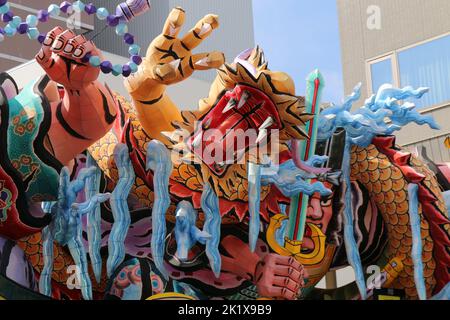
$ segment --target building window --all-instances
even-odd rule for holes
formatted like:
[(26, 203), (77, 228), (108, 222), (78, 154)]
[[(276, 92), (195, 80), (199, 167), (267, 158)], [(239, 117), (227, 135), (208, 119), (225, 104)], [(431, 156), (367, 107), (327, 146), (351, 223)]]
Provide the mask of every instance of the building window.
[(397, 50), (388, 56), (383, 58), (369, 61), (368, 64), (369, 88), (372, 93), (376, 93), (379, 87), (385, 83), (390, 83), (398, 87), (402, 87), (411, 86), (415, 88), (424, 87), (430, 87), (430, 92), (424, 95), (422, 99), (411, 99), (419, 109), (421, 109), (437, 106), (450, 102), (450, 34), (442, 37), (404, 49)]
[(392, 68), (392, 58), (388, 57), (378, 61), (371, 63), (370, 67), (371, 77), (371, 82), (372, 92), (377, 92), (381, 85), (388, 83), (393, 83)]
[(400, 84), (402, 87), (407, 86), (413, 86), (414, 88), (423, 87), (429, 87), (430, 91), (422, 99), (414, 101), (418, 108), (423, 108), (444, 103), (450, 100), (450, 36), (446, 36), (408, 49), (399, 52), (398, 57)]

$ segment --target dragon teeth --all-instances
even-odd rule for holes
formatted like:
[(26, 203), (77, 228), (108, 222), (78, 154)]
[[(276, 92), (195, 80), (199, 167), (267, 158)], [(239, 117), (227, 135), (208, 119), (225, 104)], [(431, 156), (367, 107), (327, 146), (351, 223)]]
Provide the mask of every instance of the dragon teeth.
[(262, 129), (262, 131), (261, 129), (258, 135), (258, 137), (256, 141), (257, 144), (261, 142), (267, 137), (268, 133), (266, 129)]
[(236, 101), (233, 99), (231, 99), (226, 106), (223, 111), (223, 113), (225, 113), (229, 111), (235, 107), (236, 105)]
[(246, 91), (244, 91), (239, 102), (239, 104), (237, 108), (237, 109), (241, 109), (247, 102), (250, 97), (250, 93)]
[(192, 146), (195, 148), (201, 145), (202, 139), (202, 135), (200, 134), (199, 133), (192, 143)]
[(259, 130), (264, 130), (268, 128), (274, 124), (274, 121), (272, 117), (268, 117), (262, 125), (260, 126)]

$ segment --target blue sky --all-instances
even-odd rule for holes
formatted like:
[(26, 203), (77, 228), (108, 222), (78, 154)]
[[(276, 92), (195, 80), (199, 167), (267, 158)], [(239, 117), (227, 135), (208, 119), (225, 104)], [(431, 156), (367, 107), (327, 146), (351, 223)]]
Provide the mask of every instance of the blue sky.
[(255, 41), (263, 48), (271, 70), (277, 70), (286, 72), (292, 76), (296, 82), (297, 94), (304, 95), (305, 89), (305, 79), (310, 72), (317, 68), (321, 71), (325, 79), (326, 85), (322, 101), (339, 103), (344, 95), (343, 91), (341, 58), (336, 0), (253, 0), (255, 27)]

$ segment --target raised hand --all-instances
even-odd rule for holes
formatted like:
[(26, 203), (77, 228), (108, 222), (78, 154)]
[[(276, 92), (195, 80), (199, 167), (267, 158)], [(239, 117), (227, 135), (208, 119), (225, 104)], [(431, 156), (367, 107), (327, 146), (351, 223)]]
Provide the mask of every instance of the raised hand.
[[(88, 41), (83, 35), (76, 35), (72, 30), (65, 30), (60, 27), (56, 27), (48, 33), (39, 52), (36, 56), (36, 60), (42, 67), (51, 80), (47, 85), (48, 89), (48, 98), (55, 118), (49, 131), (49, 136), (55, 157), (62, 163), (66, 165), (93, 143), (102, 137), (111, 129), (116, 118), (118, 109), (115, 99), (109, 90), (97, 80), (101, 69), (92, 66), (87, 60), (87, 54), (98, 57), (103, 60), (100, 52), (95, 46), (92, 41)], [(64, 89), (64, 98), (60, 100), (55, 83), (62, 85)]]
[(97, 49), (92, 41), (88, 41), (83, 35), (76, 35), (72, 30), (65, 30), (60, 27), (56, 27), (48, 33), (40, 51), (36, 56), (36, 60), (42, 67), (50, 78), (52, 80), (68, 89), (78, 90), (98, 79), (100, 69), (92, 66), (84, 59), (87, 53), (101, 58), (101, 52)]
[(301, 288), (305, 286), (305, 271), (302, 265), (296, 261), (293, 257), (288, 257), (275, 254), (270, 254), (265, 256), (263, 260), (258, 264), (255, 275), (256, 283), (260, 296), (273, 298), (293, 300), (297, 299)]
[(147, 92), (152, 85), (159, 84), (169, 85), (180, 82), (192, 75), (195, 70), (206, 70), (219, 67), (224, 63), (225, 59), (223, 53), (217, 51), (206, 53), (193, 54), (192, 50), (202, 43), (219, 25), (218, 16), (210, 14), (201, 19), (183, 38), (178, 38), (180, 30), (185, 20), (185, 13), (183, 9), (179, 8), (174, 8), (166, 20), (162, 33), (150, 44), (143, 62), (138, 72), (128, 80), (129, 88), (132, 93), (141, 90)]

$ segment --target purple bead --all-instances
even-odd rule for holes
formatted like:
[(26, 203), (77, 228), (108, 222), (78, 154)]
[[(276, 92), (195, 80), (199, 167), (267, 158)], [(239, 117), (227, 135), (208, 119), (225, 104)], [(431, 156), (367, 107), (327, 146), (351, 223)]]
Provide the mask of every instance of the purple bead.
[(110, 27), (115, 27), (119, 24), (120, 20), (121, 19), (117, 16), (113, 15), (109, 15), (107, 18), (107, 22)]
[(14, 15), (13, 12), (10, 11), (2, 15), (2, 21), (6, 23), (7, 23), (13, 20)]
[(47, 36), (47, 34), (40, 34), (37, 39), (39, 42), (40, 43), (42, 44), (45, 40)]
[(142, 62), (142, 57), (138, 55), (134, 55), (131, 57), (131, 61), (135, 63), (136, 65), (140, 65)]
[(127, 32), (124, 36), (124, 40), (126, 44), (130, 45), (134, 44), (134, 36), (132, 34), (128, 33)]
[(49, 14), (47, 10), (39, 10), (37, 14), (37, 17), (40, 22), (47, 22), (49, 19)]
[(105, 61), (103, 62), (102, 62), (100, 66), (101, 70), (104, 74), (107, 74), (112, 72), (112, 67), (113, 69), (112, 63), (109, 61)]
[(65, 1), (63, 2), (62, 2), (60, 6), (60, 10), (65, 13), (68, 13), (69, 9), (73, 6), (72, 5), (70, 2), (66, 1)]
[(88, 63), (91, 57), (92, 57), (92, 53), (89, 52), (85, 54), (85, 56), (80, 60), (84, 63)]
[(85, 12), (89, 14), (90, 15), (95, 14), (97, 11), (97, 9), (93, 3), (90, 3), (85, 6)]
[(0, 28), (0, 34), (4, 35), (5, 33), (4, 29), (2, 28)]
[(128, 64), (124, 64), (126, 65), (123, 65), (122, 71), (122, 75), (125, 77), (127, 77), (131, 75), (131, 71), (132, 71), (130, 66)]
[(0, 6), (6, 5), (5, 4), (9, 1), (7, 0), (0, 0)]
[(27, 23), (21, 23), (17, 28), (18, 33), (21, 34), (25, 34), (28, 30), (29, 28)]

